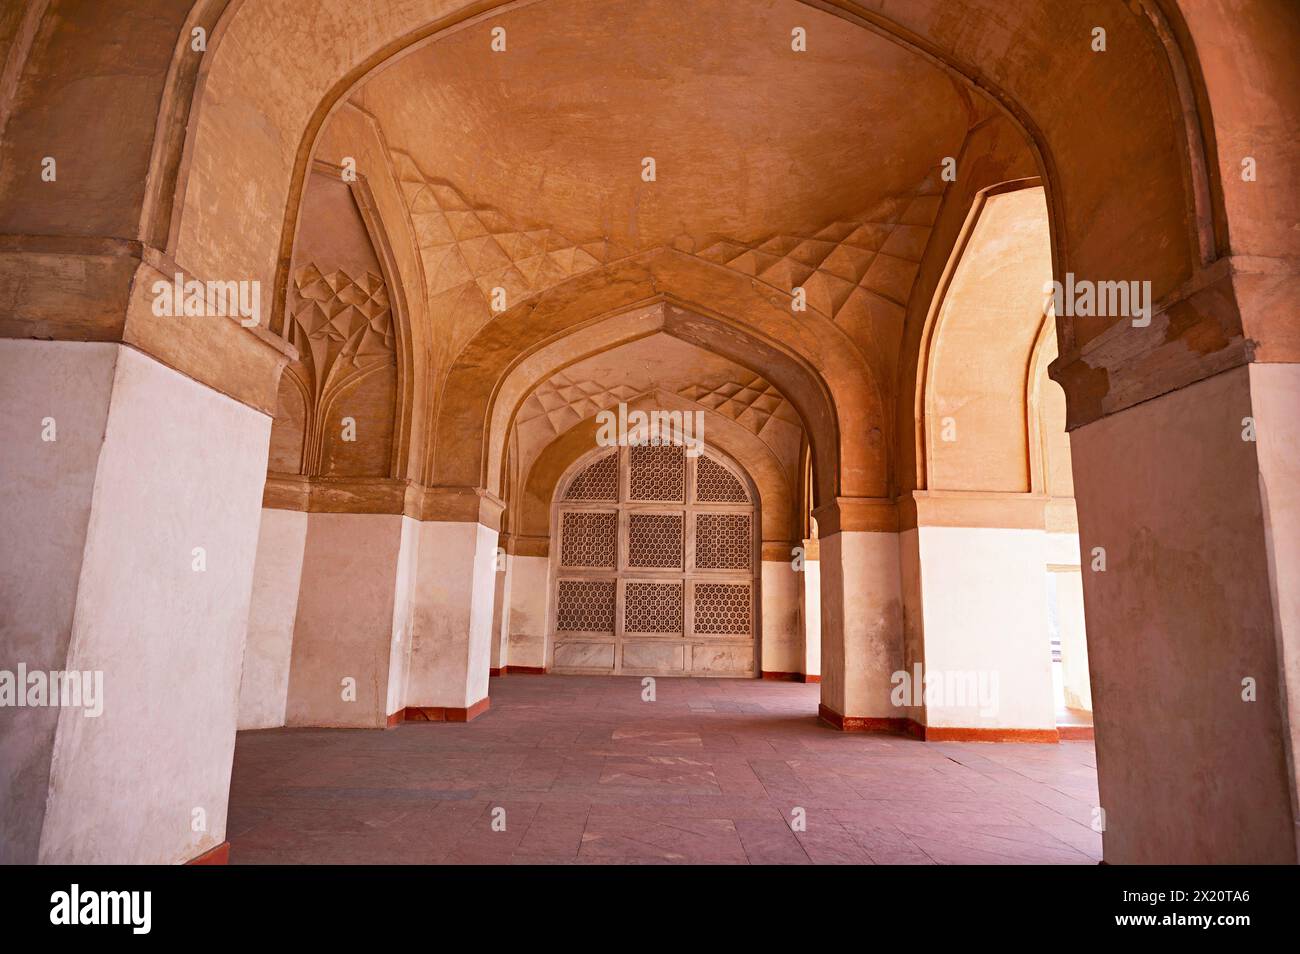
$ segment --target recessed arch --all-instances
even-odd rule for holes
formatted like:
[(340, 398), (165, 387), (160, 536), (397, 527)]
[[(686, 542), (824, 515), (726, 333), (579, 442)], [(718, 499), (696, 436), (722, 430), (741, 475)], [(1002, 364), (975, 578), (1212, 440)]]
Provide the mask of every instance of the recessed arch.
[[(632, 338), (653, 328), (711, 350), (764, 375), (779, 387), (801, 416), (820, 460), (819, 500), (841, 495), (884, 497), (888, 487), (886, 416), (881, 393), (850, 343), (834, 325), (815, 316), (805, 321), (760, 293), (744, 277), (682, 254), (664, 250), (645, 254), (572, 279), (538, 302), (523, 303), (485, 326), (462, 351), (443, 385), (434, 439), (435, 461), (431, 484), (479, 487), (489, 480), (490, 454), (500, 454), (501, 443), (489, 444), (483, 428), (497, 416), (491, 408), (499, 391), (506, 406), (521, 399), (530, 383), (526, 377), (505, 387), (511, 365), (521, 360), (519, 356), (577, 334), (606, 319), (629, 324)], [(656, 302), (663, 303), (662, 319), (647, 320), (635, 310)], [(457, 455), (437, 454), (439, 446), (459, 448)], [(502, 414), (497, 425), (508, 425), (509, 419)], [(744, 314), (745, 323), (731, 317)], [(708, 308), (693, 303), (709, 301)]]
[[(1123, 183), (1108, 183), (1104, 196), (1072, 198), (1088, 176), (1071, 174), (1070, 162), (1078, 161), (1070, 147), (1072, 134), (1095, 147), (1108, 142), (1131, 149), (1173, 142), (1185, 183), (1193, 181), (1192, 166), (1206, 166), (1204, 157), (1195, 154), (1211, 144), (1193, 141), (1188, 129), (1204, 125), (1201, 95), (1189, 95), (1179, 90), (1200, 83), (1198, 69), (1180, 81), (1169, 59), (1182, 48), (1177, 29), (1164, 43), (1157, 36), (1151, 12), (1132, 13), (1118, 4), (1109, 24), (1112, 45), (1123, 41), (1126, 53), (1142, 58), (1150, 76), (1159, 82), (1133, 82), (1132, 96), (1117, 97), (1129, 115), (1102, 113), (1089, 118), (1095, 126), (1110, 125), (1106, 137), (1092, 136), (1092, 130), (1062, 125), (1045, 104), (1045, 91), (1036, 74), (1028, 71), (1015, 74), (1009, 62), (999, 64), (1006, 75), (984, 66), (975, 50), (960, 47), (933, 27), (934, 5), (922, 2), (893, 10), (889, 16), (860, 4), (807, 1), (807, 5), (890, 39), (934, 62), (972, 89), (988, 94), (1022, 129), (1038, 156), (1041, 173), (1047, 181), (1057, 273), (1070, 267), (1089, 268), (1091, 263), (1077, 258), (1109, 258), (1090, 240), (1072, 242), (1067, 238), (1080, 214), (1096, 215), (1096, 200), (1117, 207), (1130, 200)], [(371, 33), (373, 45), (367, 48), (347, 47), (343, 60), (337, 45), (305, 71), (302, 85), (306, 93), (294, 106), (273, 112), (292, 117), (289, 128), (298, 130), (291, 163), (286, 146), (274, 151), (285, 157), (292, 171), (279, 173), (281, 184), (272, 187), (285, 198), (283, 222), (271, 231), (279, 236), (279, 276), (275, 283), (277, 308), (282, 297), (284, 262), (291, 250), (301, 188), (320, 129), (336, 106), (372, 74), (421, 43), (543, 1), (460, 6), (446, 3), (437, 12), (441, 17), (403, 15), (398, 9), (375, 11), (379, 21), (390, 24), (388, 35)], [(209, 92), (242, 85), (230, 68), (248, 46), (243, 35), (276, 36), (278, 31), (258, 30), (262, 11), (255, 0), (227, 7), (213, 35), (214, 42), (195, 93), (190, 138), (179, 193), (184, 196), (195, 171), (190, 166), (209, 128), (213, 131), (225, 122), (206, 115), (202, 106)], [(1043, 36), (1017, 34), (1016, 43), (1069, 47), (1069, 31), (1083, 29), (1069, 18), (1059, 25), (1041, 16)], [(1179, 221), (1199, 222), (1219, 211), (1203, 209), (1203, 189), (1161, 199), (1166, 209), (1179, 209)], [(1157, 298), (1183, 282), (1196, 267), (1198, 255), (1193, 248), (1182, 266), (1164, 270), (1157, 280)], [(968, 0), (962, 11), (946, 6), (941, 19), (966, 22), (992, 17), (991, 0)], [(183, 262), (191, 258), (179, 230), (184, 216), (174, 212), (171, 217), (177, 238), (168, 248)], [(344, 33), (353, 29), (351, 18), (358, 13), (343, 8), (330, 18)], [(1197, 224), (1187, 225), (1189, 241), (1194, 247)], [(1065, 335), (1063, 351), (1075, 346), (1072, 333)], [(1180, 218), (1183, 205), (1192, 207), (1190, 219)], [(1168, 135), (1157, 131), (1162, 122), (1169, 125)], [(1155, 199), (1149, 195), (1140, 204), (1150, 207)], [(201, 179), (215, 170), (199, 170)], [(205, 271), (196, 258), (192, 267)]]

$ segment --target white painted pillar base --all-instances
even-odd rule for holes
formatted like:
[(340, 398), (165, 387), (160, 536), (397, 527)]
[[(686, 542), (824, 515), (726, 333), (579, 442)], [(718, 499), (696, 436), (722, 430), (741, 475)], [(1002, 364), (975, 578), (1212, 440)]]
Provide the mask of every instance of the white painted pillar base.
[(407, 688), (407, 708), (470, 711), (482, 705), (488, 696), (498, 532), (476, 522), (429, 522), (421, 524), (420, 555), (415, 596), (414, 634)]
[(909, 633), (909, 665), (895, 695), (907, 717), (931, 730), (958, 729), (988, 732), (991, 740), (999, 737), (992, 730), (1011, 730), (1026, 739), (1055, 741), (1056, 716), (1052, 690), (1051, 653), (1047, 598), (1046, 534), (1043, 530), (955, 526), (924, 526), (908, 531), (903, 550), (919, 564), (904, 571), (912, 590), (919, 580), (919, 607), (909, 599), (909, 614), (921, 614), (908, 620), (920, 633)]
[(401, 708), (401, 673), (408, 646), (409, 595), (413, 555), (419, 538), (413, 520), (398, 514), (311, 513), (308, 518), (302, 574), (292, 646), (285, 724), (293, 726), (383, 727), (390, 713)]
[(763, 560), (761, 566), (761, 636), (760, 657), (762, 674), (784, 679), (803, 672), (802, 641), (800, 626), (800, 592), (804, 582), (802, 572), (795, 569), (791, 560)]
[(547, 642), (548, 603), (550, 587), (548, 558), (544, 556), (514, 555), (511, 559), (511, 599), (508, 623), (508, 654), (511, 666), (533, 670), (549, 668), (550, 663)]
[(279, 727), (285, 724), (292, 646), (297, 613), (309, 514), (298, 511), (263, 509), (261, 520), (247, 636), (242, 667), (238, 726), (240, 730)]
[[(6, 709), (0, 724), (0, 804), (4, 804), (0, 862), (177, 864), (223, 843), (238, 706), (240, 669), (250, 602), (271, 419), (119, 344), (0, 340), (0, 437), (6, 506), (0, 509), (1, 666), (102, 672), (102, 714), (88, 718), (81, 708)], [(45, 418), (53, 418), (57, 441), (41, 441)]]
[(854, 530), (823, 534), (819, 539), (820, 559), (822, 653), (821, 705), (823, 718), (843, 729), (893, 728), (900, 715), (890, 702), (891, 675), (902, 666), (902, 616), (898, 533)]

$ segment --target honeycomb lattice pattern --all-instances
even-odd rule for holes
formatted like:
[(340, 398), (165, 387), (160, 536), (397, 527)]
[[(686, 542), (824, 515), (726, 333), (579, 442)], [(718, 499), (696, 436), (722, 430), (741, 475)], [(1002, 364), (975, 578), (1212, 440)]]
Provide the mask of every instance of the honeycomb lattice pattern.
[(648, 568), (679, 569), (683, 568), (684, 516), (679, 514), (633, 513), (629, 517), (628, 540), (628, 563), (629, 567)]
[(560, 580), (558, 591), (557, 629), (562, 631), (599, 632), (612, 632), (614, 628), (615, 610), (615, 580)]
[(743, 484), (725, 467), (706, 456), (702, 456), (697, 460), (696, 483), (696, 500), (710, 502), (747, 503), (749, 498)]
[(694, 631), (700, 634), (733, 635), (748, 635), (751, 631), (751, 600), (749, 584), (716, 583), (697, 582), (694, 591)]
[(567, 489), (565, 496), (565, 500), (589, 500), (616, 501), (618, 494), (618, 454), (614, 453), (597, 460), (589, 465), (572, 480)]
[(641, 501), (665, 501), (680, 502), (684, 501), (685, 475), (685, 461), (684, 448), (678, 445), (631, 446), (629, 456), (630, 480), (630, 499)]
[(586, 567), (614, 569), (616, 565), (616, 546), (618, 515), (614, 512), (565, 512), (563, 516), (561, 532), (561, 565), (571, 567)]
[(625, 591), (624, 628), (626, 632), (649, 633), (680, 633), (682, 629), (682, 606), (683, 584), (679, 582), (666, 583), (650, 582), (628, 582)]
[(696, 516), (695, 539), (695, 564), (697, 568), (747, 570), (751, 564), (751, 515), (747, 513), (701, 513)]

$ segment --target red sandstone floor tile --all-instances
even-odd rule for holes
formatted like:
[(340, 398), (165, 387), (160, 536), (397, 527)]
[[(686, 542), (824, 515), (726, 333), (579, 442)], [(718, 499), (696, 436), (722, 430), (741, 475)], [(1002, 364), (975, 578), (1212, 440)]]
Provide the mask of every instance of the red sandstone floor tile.
[[(233, 863), (574, 864), (951, 864), (1095, 863), (1100, 857), (1100, 836), (1088, 827), (1097, 798), (1093, 746), (1085, 741), (1051, 745), (920, 742), (899, 736), (837, 732), (817, 722), (818, 686), (745, 680), (658, 679), (656, 703), (644, 703), (636, 677), (531, 677), (492, 679), (492, 709), (469, 724), (406, 724), (391, 730), (281, 729), (239, 733), (227, 830)], [(505, 830), (493, 829), (493, 808), (505, 810)], [(807, 824), (802, 832), (791, 827), (797, 808)]]

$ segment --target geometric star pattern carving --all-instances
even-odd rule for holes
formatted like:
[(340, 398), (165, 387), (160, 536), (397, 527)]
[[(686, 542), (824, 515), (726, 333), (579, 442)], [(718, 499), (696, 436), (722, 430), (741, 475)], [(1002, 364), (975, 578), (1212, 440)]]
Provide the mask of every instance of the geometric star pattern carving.
[[(773, 234), (751, 243), (719, 235), (700, 240), (684, 234), (670, 244), (678, 250), (727, 267), (787, 292), (799, 285), (805, 289), (809, 306), (832, 318), (860, 322), (872, 316), (871, 297), (905, 308), (944, 189), (935, 167), (910, 194), (886, 198), (859, 215), (829, 224), (809, 235)], [(465, 292), (473, 288), (473, 305), (486, 317), (494, 287), (506, 289), (508, 306), (572, 277), (631, 253), (603, 238), (575, 240), (549, 227), (523, 227), (496, 208), (471, 203), (450, 181), (426, 176), (407, 152), (391, 151), (414, 230), (431, 299), (458, 291), (449, 307), (465, 308)]]
[(426, 177), (409, 155), (394, 149), (392, 153), (422, 258), (431, 297), (473, 283), (487, 308), (494, 288), (505, 288), (509, 307), (524, 298), (628, 253), (605, 240), (577, 242), (549, 227), (523, 228), (497, 209), (472, 204), (454, 185), (443, 179)]
[(767, 422), (786, 402), (777, 388), (758, 375), (751, 379), (741, 382), (725, 382), (711, 388), (700, 385), (691, 385), (679, 391), (679, 395), (711, 409), (745, 427), (753, 433), (758, 434)]
[(861, 216), (828, 224), (812, 235), (773, 234), (753, 244), (722, 238), (696, 248), (689, 238), (678, 238), (674, 246), (716, 264), (723, 265), (783, 290), (804, 287), (809, 306), (835, 319), (847, 307), (865, 307), (864, 296), (874, 295), (905, 308), (941, 199), (942, 185), (930, 176), (919, 185), (913, 195), (888, 198)]
[(518, 421), (521, 425), (545, 417), (556, 435), (598, 412), (635, 397), (638, 392), (632, 387), (622, 384), (606, 386), (590, 380), (573, 380), (560, 371), (538, 386), (528, 398), (521, 409)]
[[(522, 426), (545, 418), (554, 434), (558, 435), (600, 411), (612, 408), (637, 396), (642, 391), (624, 383), (605, 384), (595, 381), (569, 377), (561, 371), (540, 384), (525, 401), (520, 411), (517, 423)], [(724, 381), (712, 384), (694, 384), (681, 389), (676, 393), (739, 423), (757, 436), (769, 420), (784, 408), (786, 420), (793, 419), (793, 411), (775, 386), (759, 375), (740, 381)]]
[(324, 273), (313, 263), (298, 269), (294, 276), (295, 299), (291, 305), (291, 339), (310, 375), (313, 393), (318, 399), (328, 386), (340, 385), (355, 373), (380, 365), (395, 364), (396, 345), (391, 308), (385, 283), (381, 277), (370, 272), (354, 277), (339, 269)]

